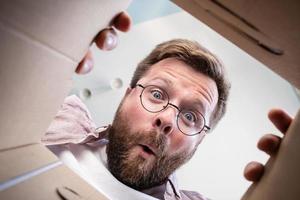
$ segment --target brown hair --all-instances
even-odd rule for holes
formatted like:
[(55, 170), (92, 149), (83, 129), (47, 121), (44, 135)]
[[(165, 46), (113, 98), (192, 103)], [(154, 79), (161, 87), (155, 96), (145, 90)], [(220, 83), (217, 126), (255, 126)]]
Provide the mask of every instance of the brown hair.
[(144, 59), (139, 63), (135, 71), (130, 84), (132, 88), (136, 86), (137, 82), (142, 78), (151, 67), (151, 66), (160, 61), (167, 58), (174, 58), (182, 61), (194, 69), (203, 74), (209, 77), (214, 80), (217, 86), (219, 99), (216, 107), (210, 119), (210, 126), (214, 127), (217, 123), (223, 116), (225, 112), (226, 108), (226, 104), (228, 97), (230, 86), (230, 84), (226, 77), (225, 70), (223, 65), (219, 59), (205, 48), (195, 41), (192, 41), (184, 39), (175, 39), (160, 44), (156, 46), (154, 50)]

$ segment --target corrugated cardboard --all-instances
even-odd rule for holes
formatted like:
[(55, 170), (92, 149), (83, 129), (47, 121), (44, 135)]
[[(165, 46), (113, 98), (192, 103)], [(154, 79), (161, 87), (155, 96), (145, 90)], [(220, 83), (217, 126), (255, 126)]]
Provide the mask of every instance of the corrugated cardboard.
[(43, 145), (38, 143), (36, 144), (31, 144), (0, 152), (0, 158), (1, 162), (0, 169), (0, 183), (8, 180), (13, 177), (17, 177), (25, 172), (31, 171), (37, 168), (39, 168), (51, 163), (58, 161), (58, 158)]
[[(120, 12), (126, 9), (129, 4), (129, 0), (119, 0), (115, 1), (101, 0), (79, 1), (43, 0), (39, 1), (33, 0), (2, 0), (0, 4), (0, 58), (1, 62), (0, 71), (0, 89), (1, 93), (0, 114), (0, 185), (5, 185), (8, 180), (15, 180), (27, 173), (54, 162), (58, 159), (38, 142), (46, 130), (70, 89), (72, 85), (71, 80), (76, 67), (86, 52), (93, 39), (99, 31), (108, 26), (113, 18)], [(31, 178), (10, 188), (7, 188), (0, 193), (0, 199), (61, 199), (56, 194), (55, 188), (59, 186), (65, 186), (69, 187), (88, 199), (103, 199), (103, 197), (82, 180), (65, 167), (59, 167), (51, 170), (36, 177)], [(62, 193), (67, 191), (62, 189)]]
[[(37, 1), (31, 0), (27, 1), (17, 0), (11, 1), (6, 0), (0, 2), (0, 57), (1, 61), (0, 74), (0, 91), (2, 91), (0, 109), (0, 137), (1, 181), (8, 179), (37, 168), (56, 159), (40, 146), (30, 145), (39, 141), (66, 95), (71, 87), (71, 76), (77, 64), (82, 58), (93, 38), (99, 30), (106, 26), (116, 13), (128, 5), (128, 1), (103, 1), (68, 1), (50, 0)], [(275, 12), (265, 12), (269, 19), (277, 19), (276, 26), (282, 27), (277, 34), (272, 34), (273, 26), (265, 26), (271, 22), (254, 23), (265, 35), (254, 31), (238, 20), (211, 3), (213, 1), (182, 1), (190, 12), (208, 24), (289, 81), (300, 89), (299, 76), (299, 18), (298, 5), (289, 5), (297, 1), (271, 1), (261, 1), (256, 8), (249, 2), (247, 10), (261, 10), (267, 8), (274, 11), (282, 7), (289, 14), (287, 18)], [(67, 188), (77, 193), (85, 199), (104, 198), (66, 167), (61, 166), (0, 192), (0, 199), (61, 199), (57, 194), (57, 189), (66, 196), (72, 195), (61, 188)], [(276, 195), (282, 199), (292, 199), (295, 195), (299, 196), (299, 189), (297, 171), (299, 167), (299, 139), (296, 133), (300, 128), (291, 128), (290, 139), (286, 138), (276, 159), (260, 184), (251, 194), (247, 193), (246, 199), (273, 199), (277, 197), (268, 194), (274, 192), (273, 187), (277, 189)], [(258, 22), (262, 19), (253, 12), (244, 12), (250, 15), (243, 16), (250, 22)], [(221, 1), (232, 9), (242, 9), (241, 4), (236, 5)], [(275, 54), (263, 48), (261, 44), (274, 48), (279, 51)], [(282, 179), (285, 185), (279, 184)], [(248, 1), (243, 1), (244, 7)], [(290, 18), (292, 23), (286, 23)], [(294, 122), (299, 123), (299, 118)], [(179, 4), (180, 0), (175, 0)], [(291, 196), (286, 196), (289, 192)]]
[(295, 86), (295, 87), (300, 88), (300, 26), (299, 20), (300, 18), (300, 2), (296, 0), (280, 0), (276, 1), (268, 0), (263, 1), (237, 0), (233, 0), (229, 1), (225, 0), (172, 0), (179, 6), (203, 22), (261, 62)]
[[(1, 192), (0, 195), (0, 199), (4, 199), (7, 200), (11, 199), (34, 200), (45, 200), (43, 199), (52, 200), (72, 199), (91, 200), (104, 200), (108, 198), (98, 192), (83, 180), (71, 170), (65, 166), (60, 166), (30, 179)], [(60, 198), (59, 194), (63, 195), (64, 198)]]
[(300, 110), (289, 128), (278, 152), (275, 157), (271, 157), (267, 163), (266, 168), (264, 174), (262, 178), (257, 184), (253, 184), (243, 196), (242, 200), (265, 200), (269, 199), (276, 200), (292, 200), (299, 199), (300, 195), (300, 174), (299, 172), (300, 166), (300, 116)]
[(118, 13), (128, 6), (128, 1), (117, 0), (113, 1), (105, 0), (89, 0), (87, 3), (79, 0), (72, 1), (50, 0), (25, 0), (5, 0), (1, 2), (0, 13), (1, 21), (17, 31), (42, 44), (69, 58), (74, 61), (79, 62), (87, 51), (87, 49), (92, 40), (100, 30), (108, 26), (111, 20)]
[(0, 22), (0, 57), (1, 61), (0, 76), (0, 91), (2, 91), (0, 109), (0, 149), (4, 149), (30, 143), (35, 143), (39, 142), (41, 137), (49, 125), (51, 120), (55, 114), (61, 103), (71, 87), (71, 74), (73, 73), (76, 63), (59, 54), (51, 49), (6, 26)]
[(59, 107), (63, 101), (71, 87), (71, 78), (78, 63), (82, 59), (94, 37), (99, 31), (108, 26), (111, 20), (115, 15), (128, 6), (129, 1), (118, 0), (118, 1), (99, 0), (83, 1), (78, 0), (74, 1), (46, 0), (39, 1), (31, 0), (26, 1), (20, 0), (6, 0), (0, 2), (0, 57), (1, 61), (0, 76), (0, 89), (1, 93), (0, 116), (0, 132), (1, 136), (0, 145), (0, 150), (11, 147), (39, 141)]
[[(300, 89), (300, 59), (299, 55), (300, 51), (300, 2), (295, 0), (263, 1), (235, 0), (231, 1), (221, 0), (172, 0), (178, 5), (212, 28), (273, 70), (296, 87)], [(300, 175), (299, 171), (300, 167), (300, 113), (299, 111), (282, 142), (280, 149), (276, 157), (272, 156), (266, 166), (265, 173), (261, 180), (257, 184), (253, 184), (242, 198), (244, 200), (290, 200), (299, 199), (300, 195)]]

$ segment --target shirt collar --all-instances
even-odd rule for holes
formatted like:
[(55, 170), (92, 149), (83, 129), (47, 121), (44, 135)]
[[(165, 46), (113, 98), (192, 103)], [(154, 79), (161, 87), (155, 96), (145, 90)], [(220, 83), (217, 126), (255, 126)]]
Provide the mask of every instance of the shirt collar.
[(167, 194), (168, 190), (171, 192), (173, 192), (175, 196), (179, 199), (181, 199), (180, 192), (177, 179), (175, 173), (174, 173), (170, 175), (168, 179), (168, 183), (171, 187), (172, 188), (168, 187), (166, 188), (166, 192)]
[(173, 174), (169, 176), (167, 182), (161, 185), (155, 186), (151, 188), (150, 188), (140, 191), (144, 193), (152, 196), (159, 199), (181, 199), (181, 198), (177, 182), (175, 174), (173, 172)]

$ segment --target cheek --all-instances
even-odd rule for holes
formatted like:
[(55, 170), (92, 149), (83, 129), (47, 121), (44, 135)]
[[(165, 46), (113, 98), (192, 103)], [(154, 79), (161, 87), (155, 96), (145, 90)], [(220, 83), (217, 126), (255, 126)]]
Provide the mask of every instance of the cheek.
[(181, 152), (186, 151), (191, 152), (195, 147), (197, 143), (196, 138), (184, 135), (180, 132), (181, 133), (176, 133), (176, 135), (172, 135), (174, 136), (170, 138), (171, 143), (170, 146), (170, 152)]
[(130, 99), (130, 97), (127, 99), (126, 99), (123, 105), (123, 110), (126, 114), (126, 119), (127, 123), (132, 127), (133, 131), (134, 129), (139, 130), (146, 127), (144, 127), (148, 120), (149, 121), (150, 121), (149, 114), (142, 106), (140, 103), (140, 101), (138, 98)]

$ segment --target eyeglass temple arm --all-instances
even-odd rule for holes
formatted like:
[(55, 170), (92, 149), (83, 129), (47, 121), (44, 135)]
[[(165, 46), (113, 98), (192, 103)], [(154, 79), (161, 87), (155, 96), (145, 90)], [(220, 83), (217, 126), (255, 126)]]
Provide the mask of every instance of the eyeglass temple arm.
[(211, 128), (209, 126), (205, 125), (204, 128), (205, 130), (203, 131), (208, 131), (209, 132)]
[(138, 86), (144, 89), (145, 87), (144, 86), (140, 84), (136, 84), (136, 86)]

